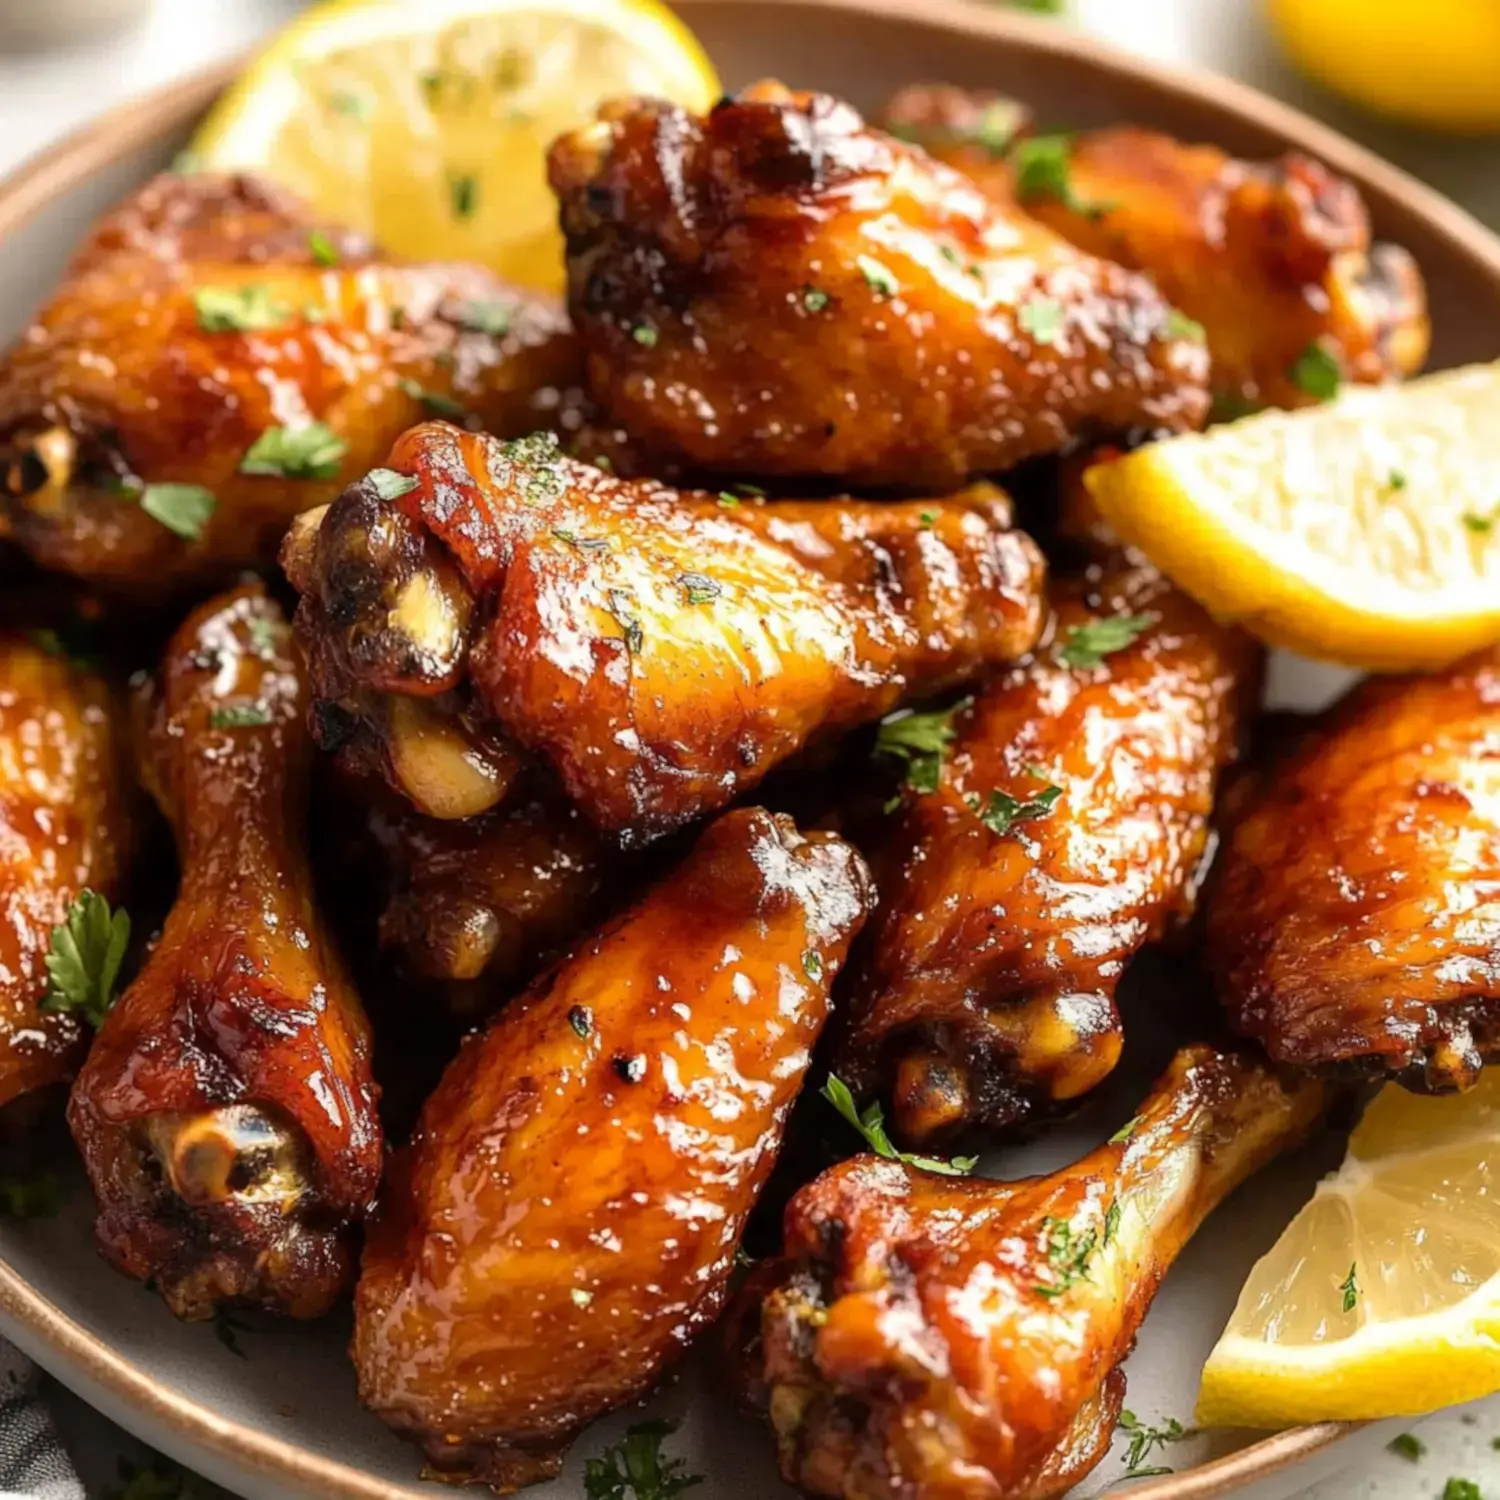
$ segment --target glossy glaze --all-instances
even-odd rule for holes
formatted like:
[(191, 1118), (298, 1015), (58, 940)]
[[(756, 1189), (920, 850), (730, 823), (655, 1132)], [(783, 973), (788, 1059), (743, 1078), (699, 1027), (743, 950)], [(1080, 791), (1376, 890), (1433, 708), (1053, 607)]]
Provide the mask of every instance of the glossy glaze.
[(586, 350), (589, 394), (656, 465), (669, 460), (721, 474), (827, 475), (861, 485), (947, 486), (1061, 447), (1081, 434), (1196, 426), (1206, 411), (1204, 350), (1168, 332), (1166, 303), (1144, 277), (1081, 252), (1022, 212), (997, 210), (966, 178), (900, 141), (871, 129), (842, 101), (763, 83), (724, 101), (702, 119), (658, 100), (618, 102), (551, 148), (551, 176), (569, 249), (569, 309)]
[(784, 1477), (807, 1492), (850, 1500), (1052, 1500), (1081, 1480), (1107, 1451), (1124, 1395), (1123, 1361), (1165, 1272), (1201, 1221), (1237, 1184), (1306, 1134), (1323, 1110), (1324, 1086), (1307, 1080), (1284, 1084), (1251, 1057), (1194, 1046), (1180, 1052), (1144, 1104), (1132, 1133), (1050, 1176), (1011, 1183), (935, 1176), (894, 1161), (864, 1155), (835, 1166), (802, 1190), (787, 1209), (784, 1260), (760, 1274), (751, 1295), (763, 1296), (759, 1343), (751, 1345), (747, 1387), (765, 1404), (776, 1431)]
[[(270, 562), (292, 516), (329, 499), (349, 480), (380, 461), (394, 437), (431, 410), (417, 389), (467, 410), (476, 424), (510, 436), (546, 423), (577, 367), (575, 347), (558, 308), (508, 288), (480, 269), (455, 265), (403, 265), (382, 258), (360, 239), (320, 223), (298, 200), (254, 178), (166, 175), (149, 182), (94, 230), (53, 299), (0, 362), (0, 535), (8, 531), (40, 564), (125, 591), (158, 595), (164, 586), (206, 585), (229, 578), (236, 567)], [(338, 475), (325, 479), (241, 474), (238, 466), (263, 430), (323, 422), (348, 444)], [(126, 481), (191, 483), (211, 490), (218, 505), (197, 542), (175, 535), (120, 489)], [(194, 293), (263, 287), (279, 321), (258, 331), (207, 331), (201, 324)], [(474, 308), (510, 319), (503, 335), (474, 331)]]
[[(1191, 909), (1206, 848), (1220, 771), (1234, 756), (1260, 687), (1260, 652), (1243, 633), (1218, 625), (1146, 564), (1117, 554), (1109, 564), (1063, 584), (1050, 641), (1028, 662), (996, 678), (956, 720), (939, 787), (927, 794), (905, 792), (905, 807), (871, 848), (881, 875), (882, 900), (851, 988), (837, 1071), (861, 1092), (889, 1094), (894, 1129), (910, 1143), (934, 1143), (1022, 1123), (1079, 1097), (1114, 1068), (1123, 1040), (1114, 991), (1131, 957)], [(1073, 629), (1123, 614), (1151, 619), (1134, 641), (1092, 666), (1070, 666), (1060, 657)], [(1062, 790), (1048, 814), (997, 835), (978, 816), (994, 790), (1026, 802), (1051, 786)]]
[(112, 899), (119, 895), (135, 841), (133, 799), (117, 704), (102, 677), (50, 647), (56, 636), (0, 629), (0, 1107), (30, 1091), (72, 1076), (86, 1044), (87, 1027), (74, 1012), (43, 1011), (40, 1007), (48, 983), (44, 964), (54, 927), (64, 922), (71, 902), (86, 888)]
[(1415, 1089), (1445, 1091), (1473, 1084), (1484, 1061), (1500, 1060), (1500, 651), (1490, 649), (1434, 676), (1366, 680), (1316, 724), (1301, 746), (1266, 768), (1227, 839), (1207, 904), (1207, 952), (1230, 1023), (1288, 1063), (1360, 1074), (1391, 1074)]
[(450, 694), (555, 768), (570, 796), (601, 827), (640, 842), (722, 807), (808, 743), (874, 718), (905, 699), (943, 690), (1027, 651), (1040, 630), (1043, 559), (1029, 538), (1009, 529), (1009, 508), (1000, 492), (981, 485), (946, 500), (877, 504), (847, 501), (739, 503), (615, 478), (560, 456), (541, 439), (509, 445), (430, 423), (405, 434), (391, 451), (390, 468), (419, 481), (411, 493), (384, 502), (368, 482), (350, 488), (320, 521), (294, 530), (282, 559), (302, 598), (296, 620), (317, 688), (316, 726), (325, 748), (370, 733), (385, 738), (387, 775), (404, 787), (400, 752), (390, 749), (391, 697), (434, 704)]
[(306, 687), (285, 618), (258, 585), (246, 585), (201, 604), (172, 638), (147, 715), (143, 769), (176, 834), (182, 871), (178, 897), (142, 970), (108, 1015), (73, 1090), (68, 1117), (99, 1201), (98, 1236), (103, 1253), (125, 1273), (152, 1281), (179, 1317), (208, 1317), (221, 1301), (244, 1300), (302, 1317), (325, 1311), (351, 1269), (350, 1236), (378, 1186), (382, 1149), (364, 1013), (315, 908), (305, 842), (311, 744), (305, 727)]
[[(1051, 193), (1028, 193), (1023, 209), (1085, 252), (1147, 273), (1169, 302), (1203, 325), (1212, 359), (1212, 386), (1230, 411), (1262, 405), (1299, 406), (1321, 398), (1293, 374), (1299, 358), (1314, 343), (1332, 358), (1343, 382), (1378, 383), (1415, 373), (1426, 358), (1429, 336), (1424, 283), (1412, 256), (1395, 244), (1373, 243), (1367, 212), (1356, 187), (1300, 152), (1265, 162), (1238, 161), (1213, 145), (1193, 145), (1136, 126), (1121, 126), (1073, 135), (1067, 158), (1068, 200)], [(979, 140), (998, 103), (995, 96), (924, 85), (901, 91), (889, 109), (891, 124), (970, 176), (996, 205), (1015, 211), (1016, 181), (1010, 158)]]
[(790, 821), (753, 808), (728, 814), (710, 827), (678, 870), (634, 909), (584, 944), (465, 1047), (428, 1103), (412, 1147), (398, 1160), (368, 1240), (357, 1297), (354, 1349), (362, 1400), (419, 1443), (444, 1477), (483, 1479), (504, 1490), (557, 1472), (563, 1447), (588, 1420), (646, 1391), (722, 1307), (743, 1222), (773, 1164), (785, 1119), (828, 1011), (828, 991), (872, 898), (860, 856), (831, 834), (799, 835)]

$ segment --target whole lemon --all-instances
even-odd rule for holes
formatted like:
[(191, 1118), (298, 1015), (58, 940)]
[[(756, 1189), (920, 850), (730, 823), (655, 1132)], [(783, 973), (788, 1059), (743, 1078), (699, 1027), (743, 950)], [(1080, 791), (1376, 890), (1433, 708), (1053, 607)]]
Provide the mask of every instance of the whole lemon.
[(1451, 132), (1472, 133), (1500, 130), (1500, 0), (1266, 0), (1271, 20), (1289, 54), (1310, 76), (1371, 111), (1406, 122)]

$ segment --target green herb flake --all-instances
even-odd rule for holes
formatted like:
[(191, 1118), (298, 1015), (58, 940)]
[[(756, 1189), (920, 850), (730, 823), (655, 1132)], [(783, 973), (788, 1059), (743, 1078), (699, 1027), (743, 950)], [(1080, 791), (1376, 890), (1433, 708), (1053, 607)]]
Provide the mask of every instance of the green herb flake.
[(1111, 1201), (1104, 1220), (1103, 1247), (1108, 1248), (1113, 1241), (1118, 1237), (1123, 1211), (1118, 1199)]
[(255, 615), (248, 623), (248, 634), (253, 654), (263, 660), (272, 659), (278, 654), (279, 640), (279, 631), (276, 622), (264, 615)]
[(1315, 342), (1307, 347), (1291, 366), (1289, 373), (1292, 380), (1302, 392), (1321, 400), (1330, 400), (1338, 394), (1341, 378), (1341, 368), (1337, 357), (1322, 344)]
[(42, 1173), (30, 1178), (0, 1177), (0, 1217), (19, 1219), (46, 1218), (55, 1217), (60, 1210), (66, 1196), (60, 1179), (52, 1173)]
[(717, 499), (718, 506), (725, 509), (733, 509), (738, 507), (741, 503), (740, 497), (728, 491), (723, 491), (718, 494)]
[(584, 1487), (586, 1500), (673, 1500), (687, 1490), (703, 1482), (703, 1476), (687, 1473), (684, 1460), (666, 1457), (662, 1450), (663, 1441), (675, 1431), (675, 1425), (664, 1421), (648, 1421), (631, 1426), (621, 1443), (609, 1446), (600, 1458), (589, 1459), (585, 1464)]
[(586, 1289), (574, 1287), (570, 1291), (570, 1297), (574, 1304), (581, 1309), (587, 1309), (592, 1303), (594, 1299), (594, 1294)]
[(1402, 1433), (1387, 1445), (1388, 1451), (1413, 1463), (1419, 1462), (1427, 1452), (1426, 1446), (1412, 1433)]
[(631, 336), (635, 343), (645, 348), (654, 348), (658, 341), (658, 333), (656, 329), (648, 325), (637, 325), (632, 330)]
[(1464, 526), (1473, 534), (1481, 536), (1488, 536), (1494, 531), (1497, 521), (1500, 521), (1500, 505), (1487, 516), (1472, 512), (1465, 512), (1462, 518)]
[(1043, 1244), (1049, 1267), (1049, 1281), (1035, 1285), (1033, 1289), (1039, 1295), (1050, 1300), (1060, 1298), (1081, 1282), (1089, 1280), (1088, 1268), (1099, 1242), (1099, 1232), (1092, 1228), (1081, 1233), (1077, 1232), (1071, 1222), (1049, 1216), (1042, 1220)]
[(1014, 171), (1017, 196), (1022, 202), (1047, 198), (1054, 199), (1071, 211), (1096, 220), (1115, 206), (1107, 203), (1090, 203), (1074, 195), (1071, 183), (1072, 140), (1067, 134), (1036, 135), (1017, 143), (1008, 155)]
[(1063, 790), (1051, 784), (1032, 798), (1021, 800), (1002, 790), (992, 790), (982, 806), (977, 794), (968, 798), (968, 805), (991, 832), (998, 836), (1008, 835), (1017, 824), (1050, 816)]
[(403, 377), (398, 384), (403, 393), (420, 403), (435, 414), (460, 422), (468, 417), (467, 409), (458, 401), (447, 395), (430, 389), (411, 378)]
[(829, 306), (831, 299), (827, 292), (815, 286), (809, 286), (803, 289), (801, 297), (801, 303), (805, 311), (815, 314), (823, 311)]
[(1156, 1467), (1145, 1468), (1146, 1461), (1155, 1450), (1193, 1436), (1193, 1430), (1184, 1428), (1176, 1419), (1168, 1419), (1162, 1426), (1152, 1427), (1145, 1424), (1130, 1410), (1122, 1410), (1118, 1426), (1129, 1438), (1126, 1460), (1126, 1477), (1135, 1478), (1171, 1473), (1172, 1469)]
[(627, 589), (615, 587), (607, 591), (608, 609), (623, 629), (626, 647), (632, 656), (639, 654), (644, 646), (644, 631), (634, 610), (632, 593)]
[(996, 99), (985, 106), (971, 130), (966, 133), (966, 138), (996, 158), (1004, 156), (1011, 146), (1027, 114), (1026, 108), (1017, 101), (1009, 99)]
[(44, 960), (48, 978), (40, 1009), (50, 1012), (77, 1012), (94, 1028), (101, 1025), (115, 998), (115, 987), (130, 938), (131, 922), (125, 910), (112, 911), (108, 899), (86, 888), (72, 902), (63, 922), (52, 929), (50, 948)]
[(552, 535), (577, 550), (588, 553), (604, 552), (612, 546), (608, 537), (581, 537), (568, 528), (552, 528)]
[(1081, 625), (1069, 627), (1064, 641), (1057, 654), (1060, 662), (1072, 668), (1090, 669), (1099, 667), (1106, 656), (1128, 647), (1157, 620), (1155, 615), (1120, 615), (1093, 619)]
[(1129, 1120), (1109, 1138), (1108, 1144), (1124, 1144), (1130, 1141), (1138, 1128), (1144, 1121), (1145, 1116), (1137, 1115)]
[(919, 513), (918, 520), (922, 530), (932, 530), (939, 518), (939, 514), (936, 510), (925, 509)]
[(376, 496), (383, 501), (393, 501), (419, 488), (419, 481), (415, 478), (387, 468), (376, 468), (366, 476), (365, 483), (374, 489)]
[(676, 581), (678, 585), (686, 590), (689, 605), (710, 604), (722, 594), (722, 585), (710, 577), (702, 573), (689, 571), (679, 575)]
[(1390, 490), (1398, 492), (1403, 491), (1407, 488), (1408, 480), (1404, 472), (1398, 469), (1391, 469), (1386, 478), (1386, 487)]
[(1168, 338), (1174, 340), (1184, 340), (1204, 345), (1207, 340), (1206, 331), (1203, 324), (1175, 308), (1169, 308), (1164, 329)]
[(1018, 317), (1020, 326), (1041, 345), (1054, 346), (1066, 320), (1064, 310), (1060, 303), (1053, 299), (1045, 297), (1032, 297), (1020, 305)]
[(322, 230), (314, 229), (308, 232), (307, 241), (308, 249), (317, 265), (327, 268), (337, 266), (340, 262), (340, 254), (326, 233)]
[(897, 1160), (938, 1175), (953, 1176), (968, 1176), (977, 1164), (977, 1157), (955, 1157), (949, 1160), (919, 1156), (898, 1151), (890, 1140), (883, 1123), (883, 1111), (878, 1101), (872, 1102), (863, 1112), (859, 1111), (849, 1087), (835, 1075), (830, 1073), (820, 1092), (839, 1114), (863, 1136), (870, 1149), (877, 1155), (889, 1160)]
[(334, 112), (363, 124), (369, 123), (373, 116), (374, 110), (373, 101), (367, 96), (351, 90), (337, 90), (329, 97), (328, 104)]
[(212, 492), (199, 485), (173, 483), (147, 484), (139, 493), (139, 503), (143, 511), (178, 536), (186, 540), (195, 541), (201, 538), (205, 526), (216, 509), (217, 501)]
[(1452, 1477), (1447, 1480), (1442, 1495), (1442, 1500), (1484, 1500), (1477, 1483), (1466, 1478)]
[(236, 288), (206, 286), (193, 292), (193, 302), (199, 327), (209, 333), (266, 331), (284, 326), (291, 316), (289, 310), (273, 301), (267, 288), (259, 284), (249, 284)]
[(510, 331), (515, 310), (514, 300), (495, 298), (491, 299), (472, 299), (463, 304), (457, 318), (458, 325), (466, 330), (496, 337), (502, 337)]
[(1039, 14), (1054, 15), (1061, 15), (1066, 10), (1066, 0), (1009, 0), (1014, 8)]
[(1356, 1275), (1357, 1263), (1352, 1263), (1347, 1277), (1341, 1285), (1343, 1312), (1347, 1314), (1355, 1311), (1360, 1293)]
[(228, 704), (216, 707), (209, 713), (209, 727), (216, 730), (263, 727), (272, 723), (272, 715), (269, 707), (260, 703)]
[(805, 974), (810, 980), (816, 981), (821, 978), (823, 971), (823, 962), (821, 957), (815, 950), (809, 949), (802, 953), (802, 967)]
[(879, 261), (867, 255), (861, 255), (856, 258), (856, 265), (865, 282), (877, 296), (883, 299), (895, 296), (900, 291), (899, 284), (892, 272)]
[(937, 789), (947, 748), (956, 737), (952, 719), (973, 700), (966, 698), (946, 709), (929, 711), (899, 710), (882, 721), (876, 736), (873, 754), (904, 764), (904, 786), (919, 794), (928, 794)]
[(242, 474), (274, 476), (291, 479), (331, 479), (337, 476), (341, 460), (348, 450), (348, 444), (322, 422), (313, 422), (298, 428), (276, 427), (266, 429), (244, 456), (239, 467)]
[(455, 218), (462, 220), (470, 219), (477, 209), (479, 196), (479, 182), (477, 176), (470, 174), (459, 174), (449, 173), (448, 178), (448, 187), (452, 212)]

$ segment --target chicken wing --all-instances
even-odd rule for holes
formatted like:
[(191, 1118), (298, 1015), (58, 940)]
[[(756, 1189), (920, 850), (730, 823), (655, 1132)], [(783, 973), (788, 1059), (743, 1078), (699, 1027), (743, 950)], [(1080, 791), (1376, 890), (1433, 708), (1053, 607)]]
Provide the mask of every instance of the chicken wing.
[(890, 126), (966, 173), (1002, 210), (1017, 204), (1086, 253), (1147, 273), (1171, 304), (1202, 324), (1210, 351), (1214, 392), (1229, 412), (1256, 406), (1298, 406), (1320, 397), (1302, 362), (1313, 348), (1329, 358), (1342, 382), (1379, 383), (1415, 373), (1425, 360), (1430, 336), (1423, 280), (1412, 256), (1396, 245), (1372, 242), (1368, 213), (1356, 188), (1313, 159), (1293, 152), (1268, 162), (1241, 162), (1214, 146), (1188, 144), (1156, 132), (1126, 125), (1033, 141), (1015, 152), (1010, 131), (999, 128), (1009, 101), (940, 85), (904, 89), (889, 107)]
[(1310, 1080), (1284, 1083), (1250, 1057), (1193, 1046), (1177, 1054), (1128, 1134), (1051, 1176), (1012, 1183), (936, 1176), (895, 1161), (863, 1155), (829, 1170), (797, 1194), (785, 1216), (785, 1254), (762, 1308), (760, 1344), (747, 1386), (765, 1393), (786, 1480), (808, 1493), (850, 1500), (952, 1500), (957, 1497), (1051, 1500), (1085, 1477), (1107, 1450), (1124, 1396), (1123, 1361), (1165, 1272), (1199, 1224), (1235, 1186), (1308, 1133), (1324, 1108), (1323, 1086)]
[(891, 1092), (893, 1128), (908, 1142), (930, 1145), (1019, 1123), (1082, 1094), (1112, 1070), (1123, 1042), (1114, 991), (1131, 957), (1192, 906), (1204, 857), (1219, 772), (1237, 752), (1242, 725), (1258, 698), (1260, 652), (1245, 634), (1219, 625), (1144, 563), (1120, 557), (1063, 587), (1051, 645), (996, 680), (950, 718), (891, 723), (884, 734), (897, 745), (924, 730), (932, 772), (873, 852), (883, 898), (855, 975), (837, 1070), (859, 1093)]
[(716, 473), (836, 477), (857, 485), (946, 486), (1062, 447), (1079, 434), (1199, 426), (1207, 408), (1205, 350), (1171, 331), (1169, 307), (1145, 277), (1081, 252), (1022, 212), (996, 209), (963, 177), (902, 142), (869, 128), (847, 103), (766, 83), (724, 100), (702, 119), (665, 102), (635, 100), (606, 105), (597, 121), (554, 142), (549, 165), (568, 248), (569, 306), (585, 348), (589, 394), (653, 459)]
[(1207, 902), (1207, 955), (1231, 1023), (1281, 1060), (1305, 1067), (1396, 1078), (1417, 1091), (1445, 1091), (1472, 1086), (1483, 1062), (1500, 1060), (1500, 650), (1490, 648), (1435, 676), (1366, 680), (1334, 707), (1301, 746), (1267, 767), (1227, 839)]
[(324, 1311), (347, 1278), (351, 1228), (374, 1197), (382, 1150), (364, 1014), (314, 907), (304, 835), (311, 748), (305, 727), (306, 691), (285, 619), (258, 586), (244, 586), (199, 606), (169, 644), (143, 753), (148, 781), (177, 833), (182, 873), (178, 897), (144, 968), (106, 1017), (73, 1090), (68, 1117), (99, 1200), (98, 1235), (104, 1254), (125, 1273), (152, 1281), (179, 1317), (206, 1318), (220, 1302), (237, 1299), (303, 1317)]
[(41, 565), (140, 594), (224, 579), (241, 566), (270, 562), (291, 519), (379, 461), (396, 435), (432, 411), (461, 416), (508, 436), (544, 425), (557, 388), (577, 375), (577, 349), (559, 309), (502, 285), (482, 269), (453, 265), (405, 265), (380, 258), (361, 240), (318, 224), (294, 198), (250, 177), (161, 176), (99, 225), (50, 303), (0, 363), (0, 523)]
[(448, 772), (427, 773), (435, 754), (467, 774), (478, 751), (468, 740), (450, 746), (429, 731), (446, 698), (555, 766), (568, 793), (599, 826), (639, 843), (724, 806), (809, 742), (875, 718), (905, 699), (945, 689), (1026, 652), (1040, 631), (1043, 559), (1030, 538), (1009, 529), (1009, 508), (1000, 492), (983, 485), (947, 500), (878, 504), (837, 501), (764, 505), (622, 481), (561, 457), (544, 436), (508, 445), (431, 423), (400, 438), (390, 463), (291, 532), (282, 560), (301, 596), (296, 625), (316, 681), (315, 731), (327, 749), (362, 737), (380, 743), (385, 773), (427, 811), (457, 806), (469, 815), (496, 801), (512, 774), (506, 765), (474, 780), (475, 797), (448, 797)]
[(69, 1077), (81, 1059), (86, 1029), (77, 1010), (42, 1007), (49, 980), (45, 966), (54, 928), (64, 923), (75, 900), (85, 889), (109, 899), (118, 895), (134, 840), (133, 798), (112, 695), (100, 676), (64, 655), (50, 632), (0, 631), (0, 1107), (28, 1092)]
[(369, 1236), (357, 1295), (354, 1346), (362, 1399), (398, 1430), (418, 1441), (442, 1476), (512, 1488), (557, 1472), (563, 1448), (586, 1422), (646, 1391), (722, 1307), (743, 1222), (773, 1164), (785, 1119), (828, 1011), (828, 991), (872, 898), (860, 856), (831, 834), (800, 835), (789, 820), (755, 809), (730, 813), (709, 828), (684, 864), (636, 908), (587, 943), (465, 1047), (428, 1103), (412, 1147), (398, 1158)]

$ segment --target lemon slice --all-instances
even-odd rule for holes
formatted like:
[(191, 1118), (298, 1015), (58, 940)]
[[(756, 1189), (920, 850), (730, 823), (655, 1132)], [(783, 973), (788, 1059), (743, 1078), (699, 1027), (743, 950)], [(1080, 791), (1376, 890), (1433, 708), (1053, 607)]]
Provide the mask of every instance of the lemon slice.
[(1225, 1333), (1211, 1355), (1203, 1374), (1196, 1417), (1201, 1425), (1284, 1427), (1307, 1422), (1413, 1416), (1500, 1390), (1500, 1069), (1494, 1069), (1466, 1094), (1444, 1098), (1418, 1097), (1393, 1084), (1378, 1094), (1350, 1141), (1348, 1155), (1250, 1275)]
[(1350, 390), (1331, 404), (1290, 412), (1266, 412), (1196, 435), (1172, 438), (1089, 470), (1085, 481), (1106, 521), (1216, 615), (1240, 622), (1268, 642), (1313, 657), (1379, 670), (1435, 668), (1500, 637), (1500, 368), (1499, 363), (1436, 374), (1400, 386)]
[(686, 27), (656, 0), (332, 0), (311, 9), (283, 31), (214, 108), (189, 150), (208, 169), (258, 169), (304, 196), (327, 218), (363, 231), (404, 257), (477, 260), (519, 284), (556, 289), (564, 278), (556, 205), (545, 179), (545, 151), (557, 134), (587, 118), (603, 98), (641, 92), (706, 109), (720, 93), (713, 67)]

